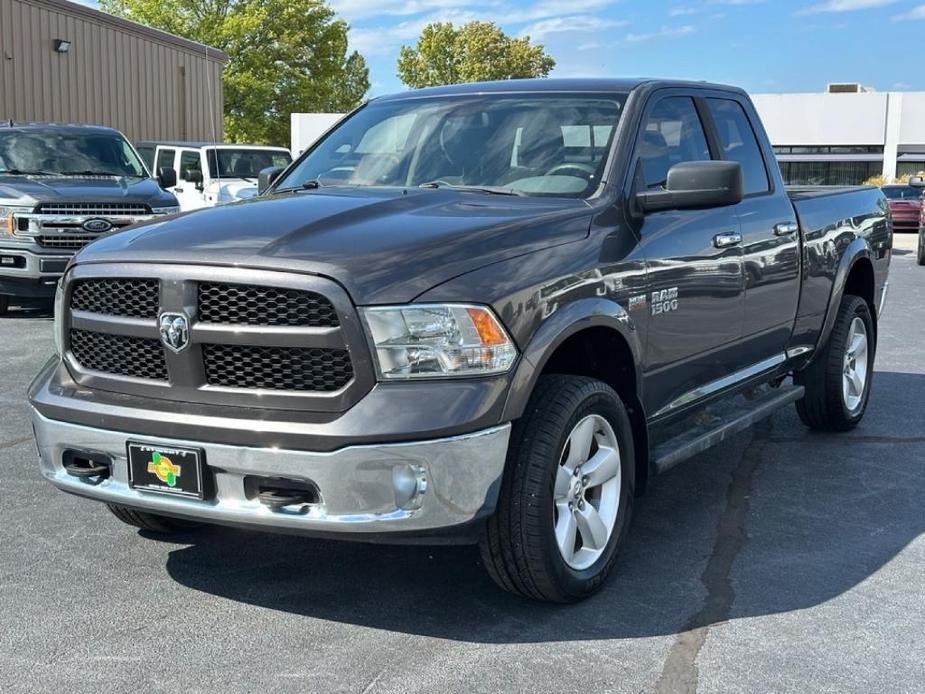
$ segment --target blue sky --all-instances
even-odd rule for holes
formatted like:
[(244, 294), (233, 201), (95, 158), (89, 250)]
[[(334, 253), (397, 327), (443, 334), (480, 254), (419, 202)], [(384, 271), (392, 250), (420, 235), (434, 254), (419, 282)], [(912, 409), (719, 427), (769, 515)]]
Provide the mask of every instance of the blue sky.
[(528, 35), (544, 45), (558, 63), (552, 76), (644, 76), (700, 79), (737, 84), (752, 92), (821, 91), (827, 82), (858, 81), (880, 90), (925, 90), (925, 80), (917, 58), (925, 30), (925, 3), (912, 0), (329, 0), (329, 4), (351, 24), (350, 43), (365, 55), (371, 68), (372, 96), (403, 89), (394, 71), (400, 45), (413, 44), (423, 26), (432, 21), (464, 22), (474, 19), (494, 21), (511, 35)]
[[(925, 90), (925, 75), (920, 67), (919, 48), (925, 35), (925, 0), (328, 0), (329, 4), (351, 24), (350, 43), (365, 55), (370, 67), (371, 97), (404, 89), (395, 73), (399, 47), (414, 44), (423, 26), (432, 21), (466, 22), (474, 19), (497, 22), (509, 35), (529, 35), (558, 61), (552, 76), (568, 77), (587, 76), (669, 77), (731, 83), (753, 92), (822, 91), (827, 82), (859, 81), (878, 90)], [(78, 0), (94, 7), (97, 0)]]

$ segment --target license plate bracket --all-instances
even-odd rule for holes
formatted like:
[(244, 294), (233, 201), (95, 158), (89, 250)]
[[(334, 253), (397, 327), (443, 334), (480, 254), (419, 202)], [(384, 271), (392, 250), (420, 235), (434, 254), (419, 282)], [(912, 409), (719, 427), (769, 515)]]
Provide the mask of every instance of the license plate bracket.
[(205, 455), (202, 449), (144, 443), (128, 441), (127, 448), (129, 483), (130, 487), (141, 491), (203, 500), (205, 496), (204, 473)]

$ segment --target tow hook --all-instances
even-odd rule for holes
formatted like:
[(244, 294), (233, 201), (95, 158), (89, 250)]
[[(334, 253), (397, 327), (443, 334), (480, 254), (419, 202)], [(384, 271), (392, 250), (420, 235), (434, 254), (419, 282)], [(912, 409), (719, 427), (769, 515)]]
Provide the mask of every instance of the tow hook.
[(63, 453), (62, 465), (67, 474), (98, 484), (110, 476), (112, 462), (111, 458), (103, 454), (91, 453), (70, 450)]

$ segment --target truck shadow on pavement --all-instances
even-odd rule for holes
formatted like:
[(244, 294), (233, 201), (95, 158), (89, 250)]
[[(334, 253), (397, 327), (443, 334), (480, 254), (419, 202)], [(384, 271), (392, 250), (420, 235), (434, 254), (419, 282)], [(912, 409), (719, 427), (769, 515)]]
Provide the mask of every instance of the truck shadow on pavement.
[(695, 630), (731, 619), (781, 613), (816, 606), (841, 594), (874, 574), (925, 530), (921, 501), (925, 493), (925, 437), (917, 405), (925, 395), (924, 375), (878, 372), (869, 414), (863, 425), (847, 435), (809, 433), (790, 409), (657, 479), (646, 496), (636, 500), (635, 518), (611, 582), (595, 597), (572, 607), (544, 605), (511, 596), (497, 589), (484, 572), (475, 547), (404, 547), (343, 543), (215, 528), (188, 534), (183, 540), (193, 543), (170, 552), (166, 570), (181, 585), (232, 600), (314, 618), (459, 641), (486, 643), (536, 642), (656, 636)]

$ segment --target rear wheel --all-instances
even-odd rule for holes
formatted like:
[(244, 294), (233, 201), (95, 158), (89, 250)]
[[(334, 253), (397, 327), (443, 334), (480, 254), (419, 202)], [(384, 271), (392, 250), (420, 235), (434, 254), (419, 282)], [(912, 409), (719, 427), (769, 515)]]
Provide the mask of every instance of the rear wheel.
[(160, 534), (167, 534), (195, 528), (197, 524), (191, 521), (185, 521), (133, 509), (120, 505), (106, 504), (110, 511), (122, 522), (141, 529)]
[(920, 230), (918, 238), (918, 244), (917, 263), (921, 266), (925, 266), (925, 230)]
[(802, 421), (812, 429), (829, 431), (846, 431), (855, 427), (863, 417), (866, 410), (872, 382), (875, 351), (875, 334), (873, 321), (867, 303), (858, 296), (845, 295), (841, 302), (833, 329), (827, 345), (808, 368), (795, 375), (795, 382), (805, 387), (805, 395), (797, 404), (797, 411)]
[(6, 295), (0, 295), (0, 316), (6, 315), (8, 313), (10, 296)]
[(634, 451), (630, 422), (620, 397), (605, 383), (586, 377), (553, 375), (542, 377), (523, 417), (513, 427), (506, 469), (497, 511), (488, 522), (480, 544), (483, 560), (494, 581), (506, 591), (549, 602), (574, 602), (598, 591), (611, 571), (631, 515), (634, 479)]

